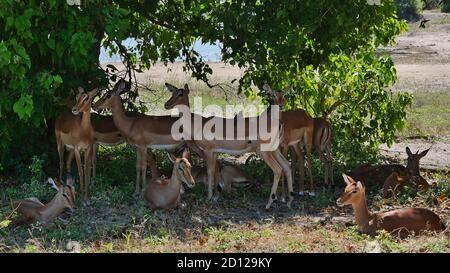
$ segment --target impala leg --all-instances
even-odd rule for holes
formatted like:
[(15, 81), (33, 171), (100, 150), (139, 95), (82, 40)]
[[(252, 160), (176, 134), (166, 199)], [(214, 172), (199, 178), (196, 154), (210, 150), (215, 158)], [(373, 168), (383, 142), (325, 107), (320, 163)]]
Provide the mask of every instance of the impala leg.
[(59, 177), (60, 183), (62, 180), (62, 176), (64, 161), (64, 146), (61, 139), (59, 134), (57, 133), (56, 133), (57, 151), (58, 151), (59, 161)]
[(308, 142), (305, 146), (307, 159), (308, 167), (308, 173), (310, 181), (310, 193), (308, 193), (312, 196), (315, 196), (315, 192), (313, 180), (312, 173), (312, 142)]
[(74, 151), (72, 148), (70, 151), (69, 149), (69, 153), (66, 163), (66, 169), (68, 173), (71, 173), (71, 170), (72, 162), (74, 158)]
[(277, 150), (273, 152), (275, 159), (278, 163), (282, 169), (287, 182), (288, 188), (288, 198), (287, 205), (290, 209), (293, 199), (293, 195), (294, 195), (293, 191), (292, 170), (289, 162), (285, 156), (279, 151), (281, 150)]
[(320, 151), (316, 149), (319, 156), (319, 158), (322, 164), (324, 171), (324, 181), (325, 185), (329, 186), (328, 175), (328, 164), (327, 159), (326, 159), (323, 151)]
[(139, 187), (141, 171), (141, 155), (140, 150), (137, 146), (136, 150), (136, 154), (137, 158), (136, 163), (136, 175), (135, 190), (134, 195), (139, 194)]
[(298, 164), (299, 172), (299, 195), (302, 196), (304, 195), (304, 155), (303, 150), (302, 150), (299, 145), (301, 144), (297, 144), (293, 146), (295, 151), (297, 155)]
[(80, 152), (78, 148), (74, 148), (75, 157), (77, 165), (79, 178), (80, 184), (80, 194), (83, 200), (84, 197), (84, 194), (83, 171), (81, 159)]
[(334, 191), (335, 184), (334, 186), (334, 178), (332, 166), (332, 154), (331, 147), (329, 147), (326, 149), (327, 155), (327, 161), (329, 177), (331, 181), (331, 186)]
[[(282, 202), (285, 202), (286, 200), (287, 193), (286, 186), (286, 182), (287, 182), (286, 178), (284, 174), (282, 174), (281, 179), (282, 191), (281, 196)], [(282, 145), (281, 148), (281, 152), (284, 157), (284, 158), (288, 158), (288, 156), (289, 146), (285, 145)]]
[(204, 154), (207, 166), (208, 182), (208, 195), (207, 200), (211, 200), (214, 194), (215, 188), (216, 167), (217, 161), (216, 155), (212, 152), (207, 151), (209, 152), (204, 152)]
[[(158, 170), (157, 168), (157, 164), (156, 162), (154, 153), (150, 150), (149, 149), (148, 154), (146, 153), (147, 157), (148, 155), (149, 166), (150, 164), (151, 176), (153, 178), (158, 178), (159, 176)], [(144, 186), (145, 188), (145, 183)]]
[(92, 166), (93, 170), (92, 171), (93, 175), (92, 176), (94, 182), (96, 178), (96, 170), (97, 160), (98, 144), (96, 143), (94, 144), (93, 144), (92, 161)]
[(268, 202), (265, 209), (269, 209), (274, 201), (278, 198), (276, 198), (276, 193), (278, 186), (278, 184), (282, 175), (282, 168), (279, 164), (275, 159), (273, 155), (273, 152), (262, 151), (258, 153), (260, 156), (265, 162), (272, 170), (274, 174), (274, 178), (270, 196)]
[[(147, 169), (147, 159), (148, 151), (147, 147), (142, 147), (141, 150), (141, 163), (142, 181), (142, 190), (144, 190), (147, 183), (146, 175)], [(155, 163), (155, 167), (156, 169), (156, 164), (153, 160), (154, 165)], [(150, 153), (153, 157), (153, 155), (150, 151)], [(154, 158), (153, 159), (154, 161)], [(153, 176), (153, 173), (152, 174)]]
[(89, 199), (90, 195), (90, 184), (91, 172), (92, 164), (91, 166), (93, 154), (93, 145), (92, 145), (87, 148), (85, 155), (85, 168), (84, 172), (85, 176), (85, 197), (84, 197), (86, 201)]

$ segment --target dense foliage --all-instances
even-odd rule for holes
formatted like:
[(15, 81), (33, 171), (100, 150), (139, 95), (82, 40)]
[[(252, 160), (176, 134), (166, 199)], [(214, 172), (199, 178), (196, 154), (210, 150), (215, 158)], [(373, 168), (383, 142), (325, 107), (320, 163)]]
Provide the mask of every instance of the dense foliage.
[(450, 13), (450, 1), (448, 0), (443, 0), (442, 3), (442, 11), (448, 13)]
[(395, 0), (395, 1), (397, 8), (397, 13), (400, 18), (409, 21), (416, 21), (420, 18), (419, 14), (422, 9), (422, 7), (424, 3), (422, 1), (418, 0)]
[[(210, 84), (209, 77), (213, 72), (191, 45), (200, 38), (204, 42), (220, 44), (223, 61), (235, 64), (244, 69), (244, 76), (239, 82), (239, 91), (255, 97), (254, 86), (261, 86), (266, 82), (283, 89), (293, 86), (295, 92), (290, 95), (290, 104), (307, 108), (314, 116), (328, 113), (335, 123), (339, 140), (338, 147), (365, 143), (372, 147), (381, 142), (392, 142), (394, 133), (405, 121), (405, 109), (411, 99), (405, 95), (392, 96), (387, 89), (396, 79), (393, 64), (389, 57), (381, 57), (376, 54), (377, 47), (391, 45), (396, 35), (406, 29), (406, 24), (397, 20), (394, 0), (382, 1), (380, 5), (368, 4), (368, 0), (318, 0), (296, 1), (263, 0), (221, 1), (214, 0), (142, 1), (100, 0), (82, 1), (78, 6), (77, 1), (36, 0), (26, 1), (5, 0), (0, 2), (0, 79), (3, 89), (0, 95), (0, 165), (8, 169), (36, 154), (52, 159), (56, 156), (52, 126), (54, 119), (73, 99), (73, 91), (78, 85), (106, 87), (112, 70), (99, 68), (98, 57), (101, 46), (108, 47), (112, 53), (120, 53), (124, 62), (139, 70), (147, 68), (157, 61), (172, 62), (181, 57), (193, 76)], [(135, 39), (136, 45), (126, 48), (121, 42), (128, 38)], [(131, 103), (137, 97), (130, 93)]]

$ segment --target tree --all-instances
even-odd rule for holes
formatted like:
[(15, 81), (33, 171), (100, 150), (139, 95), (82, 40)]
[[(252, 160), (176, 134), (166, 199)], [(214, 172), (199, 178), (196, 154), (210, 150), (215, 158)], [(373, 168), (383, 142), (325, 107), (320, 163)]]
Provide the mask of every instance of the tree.
[[(212, 70), (192, 47), (196, 40), (222, 44), (222, 60), (237, 65), (245, 70), (243, 78), (239, 82), (239, 91), (251, 96), (257, 94), (252, 86), (261, 87), (266, 81), (279, 88), (295, 87), (296, 93), (290, 95), (291, 105), (305, 107), (315, 115), (319, 115), (323, 109), (340, 100), (348, 102), (335, 108), (334, 120), (345, 112), (344, 106), (355, 97), (371, 98), (371, 103), (392, 107), (398, 112), (393, 116), (392, 111), (378, 111), (367, 103), (360, 103), (361, 114), (350, 120), (351, 126), (359, 125), (372, 115), (375, 121), (370, 122), (370, 136), (357, 138), (361, 143), (382, 133), (381, 142), (391, 142), (394, 131), (404, 122), (407, 99), (403, 94), (396, 99), (385, 91), (395, 80), (395, 72), (389, 57), (377, 57), (375, 48), (391, 44), (397, 34), (406, 29), (406, 24), (397, 20), (394, 1), (381, 1), (381, 5), (368, 5), (366, 0), (340, 1), (313, 0), (297, 1), (260, 0), (225, 1), (209, 0), (146, 1), (100, 0), (83, 1), (79, 4), (55, 0), (27, 1), (4, 0), (0, 4), (0, 76), (3, 89), (0, 102), (0, 144), (1, 164), (8, 169), (36, 154), (55, 155), (52, 126), (53, 119), (63, 110), (74, 95), (73, 91), (78, 85), (107, 87), (109, 77), (116, 78), (114, 67), (102, 69), (97, 61), (101, 46), (108, 47), (112, 53), (119, 53), (130, 68), (145, 70), (157, 61), (172, 62), (181, 56), (193, 76), (208, 83)], [(341, 78), (333, 78), (333, 71), (339, 64), (348, 66), (364, 75), (354, 80), (344, 89), (339, 86), (352, 74), (337, 72)], [(317, 71), (328, 87), (309, 85), (313, 71)], [(136, 46), (128, 48), (121, 44), (127, 37), (136, 40)], [(347, 124), (339, 131), (345, 136), (351, 135)], [(130, 93), (129, 100), (131, 104), (135, 101), (135, 93)], [(133, 77), (130, 69), (127, 76)], [(389, 121), (396, 126), (388, 126)]]

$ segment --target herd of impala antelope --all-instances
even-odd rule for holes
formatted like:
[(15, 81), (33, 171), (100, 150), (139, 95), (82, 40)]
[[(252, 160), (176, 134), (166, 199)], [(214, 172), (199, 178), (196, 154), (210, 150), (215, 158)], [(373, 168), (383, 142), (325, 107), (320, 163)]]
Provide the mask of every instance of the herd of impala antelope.
[[(72, 158), (76, 159), (80, 187), (79, 191), (84, 204), (89, 204), (91, 171), (93, 165), (93, 179), (96, 175), (96, 156), (98, 145), (116, 145), (126, 142), (135, 147), (137, 156), (136, 169), (135, 194), (143, 197), (147, 205), (152, 209), (172, 209), (181, 205), (181, 196), (184, 192), (183, 182), (189, 188), (200, 182), (207, 184), (208, 200), (216, 197), (220, 189), (230, 193), (232, 186), (240, 184), (257, 185), (254, 179), (237, 166), (219, 166), (217, 153), (226, 153), (236, 155), (254, 151), (273, 171), (273, 183), (266, 209), (277, 199), (277, 190), (280, 179), (282, 184), (282, 196), (289, 208), (294, 198), (292, 171), (287, 155), (289, 146), (293, 147), (297, 158), (300, 176), (298, 194), (314, 196), (315, 192), (311, 170), (311, 155), (314, 147), (324, 165), (326, 185), (334, 187), (332, 168), (331, 140), (332, 136), (331, 123), (325, 118), (313, 118), (303, 109), (279, 111), (279, 119), (278, 146), (271, 150), (260, 148), (269, 141), (261, 136), (250, 140), (247, 135), (241, 139), (224, 139), (219, 137), (227, 134), (226, 130), (222, 131), (214, 130), (215, 138), (185, 138), (173, 132), (172, 128), (180, 117), (148, 115), (136, 112), (125, 112), (120, 94), (130, 90), (130, 83), (122, 79), (117, 82), (112, 90), (108, 91), (92, 105), (93, 100), (99, 92), (98, 88), (88, 92), (80, 87), (72, 111), (60, 115), (55, 122), (55, 132), (59, 162), (59, 179), (57, 184), (49, 177), (49, 182), (57, 191), (55, 197), (45, 205), (35, 198), (30, 198), (13, 202), (13, 207), (19, 214), (15, 224), (28, 224), (38, 221), (45, 225), (59, 216), (66, 208), (73, 210), (75, 206), (75, 189), (70, 175)], [(420, 189), (428, 189), (431, 185), (419, 174), (419, 160), (427, 154), (428, 150), (414, 154), (407, 148), (408, 162), (406, 167), (394, 164), (373, 166), (363, 165), (357, 168), (348, 175), (342, 174), (346, 185), (344, 192), (337, 201), (338, 205), (352, 205), (359, 231), (365, 233), (374, 234), (376, 230), (383, 229), (391, 233), (406, 234), (412, 232), (419, 233), (426, 230), (439, 231), (446, 229), (439, 216), (427, 209), (417, 208), (402, 209), (381, 213), (371, 213), (367, 208), (364, 187), (370, 183), (382, 186), (384, 198), (388, 198), (407, 183), (415, 183)], [(201, 132), (205, 123), (212, 121), (216, 124), (224, 124), (242, 122), (247, 130), (253, 123), (262, 122), (262, 117), (271, 113), (267, 110), (255, 118), (236, 115), (232, 120), (215, 116), (207, 117), (189, 112), (184, 114), (189, 121), (200, 120), (200, 125), (192, 121), (190, 128), (184, 128), (179, 134)], [(172, 95), (163, 107), (168, 110), (183, 106), (189, 108), (189, 88), (187, 83), (182, 89), (166, 83), (166, 88)], [(173, 170), (170, 178), (159, 177), (155, 157), (151, 149), (166, 150), (173, 165)], [(284, 92), (274, 91), (269, 84), (265, 84), (262, 91), (272, 98), (270, 108), (277, 106), (282, 109), (284, 102)], [(205, 162), (206, 167), (192, 166), (190, 160), (190, 150), (199, 155)], [(307, 159), (309, 182), (309, 190), (305, 192), (304, 181), (304, 150)], [(68, 174), (65, 182), (62, 178), (65, 148), (70, 151), (66, 166)], [(102, 109), (110, 109), (113, 116), (104, 116), (94, 113)], [(147, 184), (147, 161), (150, 165), (152, 178)], [(173, 154), (183, 150), (182, 154), (179, 158)], [(91, 122), (92, 115), (97, 115), (95, 123)], [(82, 150), (84, 154), (84, 167), (81, 158)], [(229, 133), (238, 134), (235, 126), (234, 131)]]

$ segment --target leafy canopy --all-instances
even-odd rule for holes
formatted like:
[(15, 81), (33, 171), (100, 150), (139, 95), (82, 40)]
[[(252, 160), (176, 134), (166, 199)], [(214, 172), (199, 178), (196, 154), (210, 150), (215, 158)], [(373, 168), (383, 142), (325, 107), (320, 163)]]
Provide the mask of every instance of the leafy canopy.
[[(136, 69), (146, 69), (158, 61), (173, 62), (180, 56), (185, 63), (185, 69), (191, 71), (193, 76), (210, 84), (209, 79), (214, 72), (192, 46), (198, 40), (221, 45), (222, 61), (244, 68), (244, 75), (239, 81), (239, 91), (250, 97), (255, 96), (257, 88), (268, 82), (278, 89), (289, 89), (292, 85), (294, 92), (288, 94), (291, 107), (304, 107), (314, 116), (329, 115), (335, 126), (337, 147), (350, 147), (355, 142), (373, 147), (382, 142), (391, 143), (395, 132), (405, 121), (405, 109), (412, 98), (404, 94), (392, 95), (387, 88), (397, 79), (391, 58), (377, 54), (377, 48), (392, 44), (396, 36), (406, 29), (406, 23), (397, 20), (394, 0), (381, 1), (381, 5), (369, 5), (367, 0), (308, 0), (300, 1), (254, 0), (228, 1), (206, 0), (143, 1), (105, 0), (80, 1), (78, 6), (75, 1), (37, 0), (23, 1), (5, 0), (0, 2), (0, 79), (3, 89), (0, 93), (0, 163), (8, 168), (29, 159), (34, 154), (46, 154), (53, 163), (56, 155), (52, 125), (55, 117), (72, 103), (76, 87), (106, 86), (114, 69), (100, 67), (98, 61), (101, 46), (108, 47), (112, 53), (119, 53), (125, 63)], [(121, 42), (130, 37), (137, 42), (134, 46), (126, 47)], [(136, 95), (130, 94), (129, 99), (132, 104)]]

